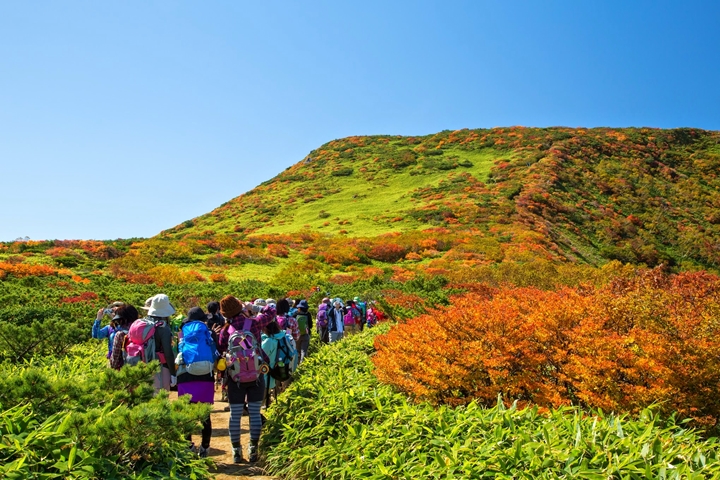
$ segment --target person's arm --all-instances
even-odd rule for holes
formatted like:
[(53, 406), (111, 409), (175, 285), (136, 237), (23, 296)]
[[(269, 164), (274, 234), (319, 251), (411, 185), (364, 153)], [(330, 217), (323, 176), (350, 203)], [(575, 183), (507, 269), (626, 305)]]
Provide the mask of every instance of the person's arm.
[(102, 328), (100, 327), (104, 314), (104, 309), (100, 309), (97, 313), (96, 319), (94, 320), (91, 333), (93, 338), (98, 339), (108, 338), (109, 335), (108, 326)]
[(166, 364), (170, 372), (171, 376), (176, 376), (176, 370), (172, 346), (172, 333), (169, 326), (167, 325), (160, 329), (161, 331), (161, 348), (165, 356)]
[(311, 334), (313, 327), (313, 319), (312, 315), (309, 311), (307, 312), (308, 318), (308, 334)]

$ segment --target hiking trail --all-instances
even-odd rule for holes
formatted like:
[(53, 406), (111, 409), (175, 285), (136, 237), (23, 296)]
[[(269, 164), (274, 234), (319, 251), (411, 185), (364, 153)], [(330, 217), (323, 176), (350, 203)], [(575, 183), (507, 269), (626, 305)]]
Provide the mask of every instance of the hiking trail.
[[(279, 477), (268, 476), (259, 463), (253, 464), (247, 462), (247, 451), (249, 443), (249, 417), (244, 414), (241, 420), (241, 439), (244, 462), (239, 464), (233, 463), (232, 452), (228, 429), (230, 412), (223, 410), (229, 403), (220, 401), (221, 393), (219, 389), (215, 391), (215, 403), (211, 414), (212, 428), (212, 435), (209, 452), (209, 456), (216, 464), (216, 468), (210, 470), (216, 480), (280, 480)], [(200, 434), (192, 436), (196, 445), (200, 444)], [(177, 398), (177, 392), (171, 392), (171, 398)]]

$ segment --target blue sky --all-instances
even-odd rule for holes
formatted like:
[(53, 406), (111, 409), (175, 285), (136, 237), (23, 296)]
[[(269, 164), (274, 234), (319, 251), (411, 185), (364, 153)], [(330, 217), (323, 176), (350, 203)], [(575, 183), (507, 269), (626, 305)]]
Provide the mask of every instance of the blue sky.
[(350, 135), (383, 134), (421, 135), (448, 129), (506, 126), (644, 126), (668, 128), (686, 126), (720, 130), (720, 2), (614, 1), (597, 2), (523, 1), (472, 1), (252, 2), (238, 1), (53, 2), (0, 2), (0, 242), (26, 236), (35, 239), (107, 239), (150, 236), (208, 211), (281, 172), (327, 141)]

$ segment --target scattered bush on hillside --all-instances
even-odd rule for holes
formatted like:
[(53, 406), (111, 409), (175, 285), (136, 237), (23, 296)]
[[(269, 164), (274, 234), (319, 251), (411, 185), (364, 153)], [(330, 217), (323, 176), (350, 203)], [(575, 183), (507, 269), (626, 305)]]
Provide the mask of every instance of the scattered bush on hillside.
[(331, 171), (331, 175), (339, 177), (352, 175), (353, 171), (353, 168), (349, 167), (341, 167)]
[(472, 294), (455, 298), (451, 306), (401, 324), (375, 342), (379, 353), (373, 359), (378, 377), (406, 392), (434, 403), (463, 404), (476, 399), (489, 406), (500, 393), (505, 398), (552, 407), (572, 404), (611, 411), (637, 412), (654, 401), (660, 403), (659, 410), (713, 425), (720, 416), (720, 403), (714, 387), (720, 383), (720, 360), (715, 354), (720, 348), (720, 327), (714, 320), (720, 313), (720, 278), (704, 273), (666, 274), (658, 270), (647, 270), (632, 278), (620, 278), (603, 288), (582, 287), (543, 291), (533, 288), (502, 288), (486, 299)]

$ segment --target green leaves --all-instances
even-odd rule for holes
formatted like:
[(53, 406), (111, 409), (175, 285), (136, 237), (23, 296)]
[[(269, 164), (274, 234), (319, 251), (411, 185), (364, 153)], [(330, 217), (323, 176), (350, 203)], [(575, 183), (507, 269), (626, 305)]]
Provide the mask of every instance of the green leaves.
[(383, 332), (384, 326), (346, 339), (339, 343), (322, 348), (302, 364), (295, 382), (270, 410), (262, 441), (268, 467), (272, 473), (291, 478), (580, 478), (589, 479), (632, 478), (708, 478), (720, 475), (719, 444), (716, 438), (704, 440), (695, 432), (675, 423), (673, 418), (663, 419), (651, 410), (645, 410), (637, 418), (564, 408), (542, 413), (534, 408), (505, 407), (500, 401), (494, 408), (484, 408), (474, 403), (458, 408), (408, 403), (407, 399), (378, 382), (372, 374), (368, 355), (375, 335)]

